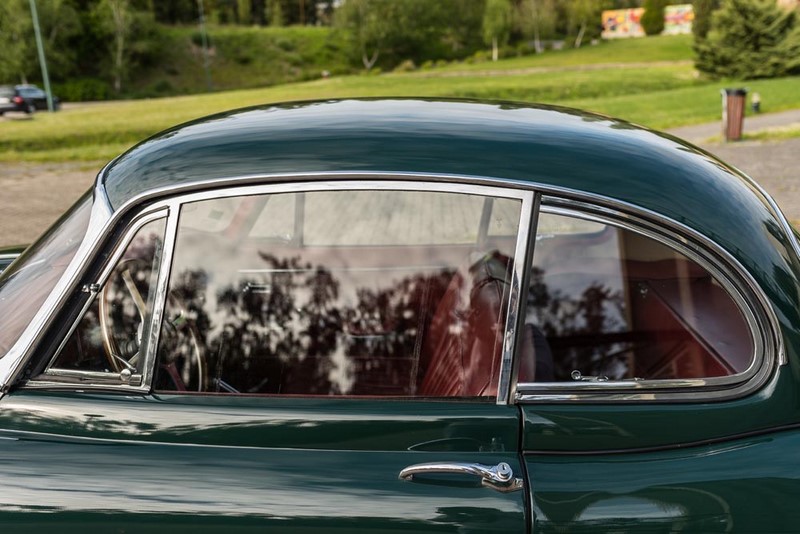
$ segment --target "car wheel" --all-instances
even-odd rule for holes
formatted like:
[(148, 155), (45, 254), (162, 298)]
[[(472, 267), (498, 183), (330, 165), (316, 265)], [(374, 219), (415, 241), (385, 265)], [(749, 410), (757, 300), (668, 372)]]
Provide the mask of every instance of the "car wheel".
[(26, 114), (31, 115), (35, 113), (36, 109), (33, 103), (27, 103), (26, 105), (25, 112)]

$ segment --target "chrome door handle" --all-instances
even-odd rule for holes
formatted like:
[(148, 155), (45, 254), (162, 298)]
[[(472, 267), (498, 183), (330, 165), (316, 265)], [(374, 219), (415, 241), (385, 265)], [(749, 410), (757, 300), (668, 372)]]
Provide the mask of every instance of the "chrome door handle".
[(450, 473), (471, 475), (480, 477), (482, 485), (502, 492), (516, 491), (523, 487), (523, 479), (514, 477), (512, 467), (507, 462), (501, 462), (493, 467), (475, 463), (447, 462), (440, 463), (435, 462), (410, 465), (399, 472), (399, 479), (403, 480), (412, 481), (415, 475)]

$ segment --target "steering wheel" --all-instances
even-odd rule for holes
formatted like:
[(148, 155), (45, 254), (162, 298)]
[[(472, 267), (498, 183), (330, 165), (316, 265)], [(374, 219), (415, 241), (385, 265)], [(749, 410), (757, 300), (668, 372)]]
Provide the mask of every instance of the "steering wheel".
[[(149, 317), (146, 300), (141, 295), (150, 291), (151, 263), (141, 259), (128, 259), (120, 262), (104, 285), (99, 295), (99, 319), (102, 341), (107, 360), (114, 372), (120, 373), (127, 369), (133, 373), (140, 372), (143, 356), (141, 349), (144, 326)], [(169, 295), (163, 321), (161, 346), (171, 345), (173, 359), (183, 358), (181, 378), (185, 385), (189, 384), (198, 391), (204, 391), (207, 383), (207, 365), (199, 341), (199, 336), (185, 308), (174, 295)]]

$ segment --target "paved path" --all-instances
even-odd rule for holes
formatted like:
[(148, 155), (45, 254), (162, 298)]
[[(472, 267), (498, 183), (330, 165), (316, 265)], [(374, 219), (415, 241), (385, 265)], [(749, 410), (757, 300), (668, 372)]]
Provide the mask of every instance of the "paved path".
[(0, 163), (0, 246), (17, 244), (30, 242), (48, 227), (91, 186), (100, 166), (94, 168), (85, 164), (56, 163), (52, 164), (16, 164)]
[[(794, 124), (800, 124), (800, 109), (774, 113), (767, 113), (755, 115), (748, 114), (745, 118), (744, 123), (744, 132), (752, 132), (760, 130)], [(722, 134), (721, 121), (710, 123), (676, 128), (669, 130), (670, 133), (694, 143), (701, 143), (711, 138), (721, 138)]]
[[(0, 246), (31, 242), (63, 213), (92, 183), (102, 164), (81, 164), (63, 163), (41, 164), (16, 164), (0, 163)], [(800, 138), (771, 142), (705, 143), (707, 139), (720, 134), (720, 123), (674, 128), (671, 133), (696, 143), (752, 176), (777, 200), (789, 219), (800, 224), (800, 143)], [(745, 124), (746, 131), (800, 123), (800, 109), (786, 112), (748, 117)]]
[[(697, 144), (726, 162), (740, 169), (752, 177), (769, 193), (774, 197), (789, 220), (800, 226), (800, 155), (800, 138), (790, 139), (782, 141), (751, 141), (728, 143), (722, 142), (710, 143), (706, 141), (711, 138), (721, 139), (721, 122), (674, 128), (668, 132)], [(744, 132), (754, 132), (763, 129), (800, 124), (800, 109), (781, 112), (745, 116)]]

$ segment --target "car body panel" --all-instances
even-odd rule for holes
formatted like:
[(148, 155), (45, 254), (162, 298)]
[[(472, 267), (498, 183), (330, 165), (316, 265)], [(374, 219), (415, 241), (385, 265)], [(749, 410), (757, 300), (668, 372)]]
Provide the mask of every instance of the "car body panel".
[(526, 492), (501, 493), (481, 486), (471, 477), (414, 483), (397, 479), (401, 469), (415, 463), (441, 461), (460, 461), (493, 464), (505, 460), (517, 474), (523, 473), (518, 450), (518, 409), (481, 402), (370, 401), (353, 399), (239, 398), (190, 395), (131, 396), (17, 391), (0, 400), (0, 454), (19, 468), (0, 473), (1, 485), (17, 489), (1, 498), (12, 522), (17, 511), (31, 512), (20, 527), (64, 519), (110, 528), (136, 522), (172, 528), (209, 522), (237, 527), (297, 529), (304, 532), (347, 531), (380, 531), (401, 528), (411, 531), (525, 532)]
[(796, 532), (800, 510), (787, 504), (787, 497), (800, 493), (800, 479), (796, 467), (800, 462), (800, 430), (787, 431), (694, 447), (633, 454), (559, 455), (526, 455), (526, 464), (536, 481), (532, 500), (535, 533), (621, 531), (633, 533), (646, 532)]
[(795, 408), (796, 398), (793, 386), (795, 376), (791, 368), (784, 366), (777, 371), (777, 375), (768, 386), (756, 393), (739, 399), (722, 402), (670, 403), (598, 403), (591, 405), (576, 403), (547, 404), (541, 403), (522, 404), (524, 424), (523, 447), (526, 451), (561, 452), (579, 452), (633, 450), (663, 447), (673, 447), (722, 438), (733, 438), (742, 434), (765, 432), (784, 425), (800, 424), (800, 419)]

